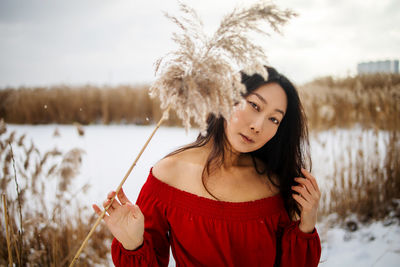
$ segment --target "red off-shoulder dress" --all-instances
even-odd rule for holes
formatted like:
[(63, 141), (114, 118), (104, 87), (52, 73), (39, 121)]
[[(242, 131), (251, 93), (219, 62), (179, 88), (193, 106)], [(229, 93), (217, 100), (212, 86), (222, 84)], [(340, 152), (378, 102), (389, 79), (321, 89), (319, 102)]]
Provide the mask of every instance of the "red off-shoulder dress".
[(114, 238), (111, 249), (113, 262), (117, 266), (168, 266), (169, 261), (170, 247), (177, 266), (210, 266), (214, 267), (225, 266), (305, 266), (309, 267), (317, 266), (320, 258), (321, 249), (320, 240), (315, 228), (312, 233), (303, 233), (298, 226), (299, 222), (292, 222), (289, 218), (283, 204), (282, 196), (278, 195), (254, 201), (234, 203), (213, 200), (198, 196), (175, 188), (157, 179), (150, 171), (147, 181), (142, 188), (138, 198), (137, 203), (145, 217), (145, 232), (143, 245), (134, 251), (127, 250)]

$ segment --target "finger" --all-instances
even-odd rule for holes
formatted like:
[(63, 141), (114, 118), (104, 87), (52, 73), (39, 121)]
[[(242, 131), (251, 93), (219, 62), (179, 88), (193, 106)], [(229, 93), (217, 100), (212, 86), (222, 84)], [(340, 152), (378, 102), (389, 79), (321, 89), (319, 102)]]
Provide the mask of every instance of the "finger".
[[(102, 210), (95, 204), (93, 204), (92, 207), (96, 213), (97, 215), (101, 216), (102, 214)], [(110, 215), (104, 214), (103, 218), (106, 223), (108, 222), (109, 216)]]
[(316, 193), (316, 195), (319, 199), (321, 197), (321, 193), (317, 182), (315, 178), (313, 176), (311, 180), (310, 178), (310, 181), (313, 185), (315, 189)]
[(305, 169), (302, 168), (302, 172), (307, 179), (309, 179), (313, 185), (315, 190), (318, 192), (320, 192), (318, 184), (315, 177), (309, 172)]
[(308, 172), (309, 174), (310, 180), (313, 185), (314, 185), (315, 191), (316, 191), (320, 194), (321, 194), (321, 190), (320, 192), (318, 184), (317, 181), (317, 179)]
[(321, 197), (321, 192), (318, 185), (316, 178), (308, 171), (304, 169), (302, 169), (302, 172), (307, 179), (308, 180), (311, 182), (314, 188), (316, 193), (315, 195), (316, 199), (320, 199)]
[[(100, 208), (101, 207), (99, 207), (95, 204), (93, 204), (92, 207), (97, 215), (101, 216), (103, 212)], [(107, 213), (106, 215), (105, 213), (103, 218), (106, 220), (108, 217)]]
[(114, 201), (110, 205), (111, 201), (112, 200), (108, 199), (104, 201), (103, 204), (104, 209), (110, 214), (116, 209), (119, 205), (118, 201), (114, 199)]
[(114, 197), (115, 193), (115, 191), (112, 191), (108, 193), (107, 197), (108, 199), (112, 199)]
[(127, 203), (131, 203), (127, 197), (126, 196), (122, 188), (121, 188), (118, 193), (118, 199), (121, 203), (123, 205)]
[(312, 200), (312, 196), (309, 191), (305, 188), (301, 186), (292, 186), (292, 190), (293, 190), (301, 195), (299, 196), (303, 198), (307, 201), (308, 201)]
[(311, 182), (307, 179), (306, 178), (296, 177), (295, 180), (297, 182), (304, 186), (311, 194), (316, 194), (316, 191), (314, 187)]
[(92, 207), (96, 214), (100, 216), (102, 212), (102, 210), (95, 204), (93, 204)]
[(308, 207), (309, 205), (307, 201), (305, 199), (298, 195), (294, 194), (292, 194), (293, 198), (294, 200), (295, 198), (295, 201), (299, 203), (303, 209)]
[(114, 200), (112, 200), (112, 207), (115, 209), (121, 206), (120, 201), (119, 203), (118, 199), (114, 198)]
[(112, 206), (110, 206), (111, 200), (109, 199), (105, 199), (107, 200), (103, 201), (103, 208), (108, 211), (111, 210), (113, 210)]
[(107, 198), (106, 202), (107, 201), (108, 201), (108, 205), (112, 200), (112, 204), (111, 206), (112, 208), (116, 208), (120, 206), (120, 202), (115, 198), (115, 191), (111, 192), (108, 195), (108, 197), (112, 196), (110, 197), (112, 198)]
[(310, 195), (308, 195), (303, 192), (301, 192), (302, 196), (303, 194), (307, 200), (311, 203), (314, 201), (319, 201), (321, 195), (320, 192), (317, 192), (310, 181), (304, 178), (295, 178), (295, 180), (299, 182), (300, 186), (305, 188), (308, 191)]

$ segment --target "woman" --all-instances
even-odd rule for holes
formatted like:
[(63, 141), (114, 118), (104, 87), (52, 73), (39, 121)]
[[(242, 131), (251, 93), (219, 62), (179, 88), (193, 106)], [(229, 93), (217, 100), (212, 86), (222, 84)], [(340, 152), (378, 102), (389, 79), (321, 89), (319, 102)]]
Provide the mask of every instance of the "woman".
[[(281, 75), (273, 68), (267, 67), (269, 75), (267, 82), (258, 74), (249, 76), (242, 72), (242, 80), (247, 90), (244, 107), (238, 103), (229, 121), (210, 115), (208, 119), (208, 130), (205, 136), (199, 135), (196, 141), (166, 156), (151, 169), (149, 176), (140, 193), (136, 205), (132, 204), (121, 190), (104, 219), (115, 238), (112, 244), (112, 256), (115, 266), (168, 266), (170, 246), (177, 266), (318, 266), (321, 250), (319, 237), (315, 228), (320, 192), (315, 178), (304, 169), (309, 158), (307, 151), (308, 139), (304, 115), (297, 91), (287, 78)], [(116, 192), (110, 192), (102, 206), (107, 206)], [(100, 207), (93, 205), (95, 212), (101, 214)]]

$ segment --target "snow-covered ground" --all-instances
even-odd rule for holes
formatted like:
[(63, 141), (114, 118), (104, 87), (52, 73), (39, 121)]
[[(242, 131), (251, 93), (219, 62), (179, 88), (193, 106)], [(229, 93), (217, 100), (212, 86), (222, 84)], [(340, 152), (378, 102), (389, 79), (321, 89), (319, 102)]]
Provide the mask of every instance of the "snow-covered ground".
[(347, 231), (338, 227), (332, 227), (325, 219), (325, 223), (320, 223), (317, 227), (321, 237), (322, 245), (321, 266), (347, 266), (351, 267), (360, 266), (400, 266), (400, 228), (398, 224), (394, 223), (387, 225), (389, 222), (376, 222), (361, 228), (353, 232)]
[[(73, 188), (78, 188), (85, 183), (90, 183), (90, 188), (87, 193), (79, 195), (79, 201), (89, 207), (94, 203), (101, 204), (108, 192), (116, 188), (124, 176), (146, 140), (155, 126), (103, 125), (83, 126), (85, 135), (79, 136), (75, 126), (51, 125), (30, 126), (24, 125), (7, 125), (8, 133), (15, 130), (18, 137), (27, 133), (27, 141), (32, 140), (42, 153), (55, 148), (65, 152), (73, 148), (82, 148), (85, 152), (79, 176), (74, 181)], [(328, 267), (333, 266), (399, 266), (400, 260), (400, 228), (397, 223), (389, 224), (384, 222), (380, 222), (365, 226), (354, 232), (349, 232), (329, 223), (329, 218), (316, 225), (322, 241), (322, 253), (320, 266)], [(130, 199), (134, 201), (146, 179), (151, 166), (168, 153), (180, 146), (194, 140), (198, 133), (195, 129), (186, 133), (184, 129), (178, 128), (161, 127), (155, 135), (124, 185), (124, 189)], [(311, 135), (311, 149), (313, 161), (313, 173), (317, 178), (321, 187), (326, 189), (332, 184), (327, 178), (331, 174), (337, 155), (347, 149), (353, 140), (363, 135), (363, 140), (368, 143), (375, 135), (371, 132), (355, 129), (350, 131), (344, 130), (333, 132), (323, 132), (316, 135)], [(379, 139), (373, 147), (381, 153), (385, 153), (385, 144), (387, 137), (384, 133), (378, 133)], [(60, 136), (54, 137), (54, 131), (57, 127)], [(354, 157), (349, 153), (348, 157)], [(175, 266), (172, 260), (171, 266)]]

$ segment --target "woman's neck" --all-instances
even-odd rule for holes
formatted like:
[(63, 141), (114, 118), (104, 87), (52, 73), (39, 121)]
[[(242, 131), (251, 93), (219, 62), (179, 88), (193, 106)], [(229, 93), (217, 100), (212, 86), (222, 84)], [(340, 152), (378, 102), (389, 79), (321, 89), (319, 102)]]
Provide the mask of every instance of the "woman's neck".
[(248, 166), (253, 164), (251, 158), (249, 154), (239, 153), (241, 152), (234, 151), (228, 148), (229, 149), (225, 149), (224, 154), (224, 158), (223, 165), (225, 168), (236, 167), (243, 167)]
[[(253, 162), (251, 156), (248, 154), (242, 153), (234, 150), (230, 145), (231, 144), (226, 144), (224, 147), (224, 157), (223, 159), (222, 166), (226, 169), (237, 167), (245, 167), (252, 166)], [(213, 144), (214, 143), (210, 142), (204, 146), (208, 150), (208, 154), (211, 153), (212, 148)]]

